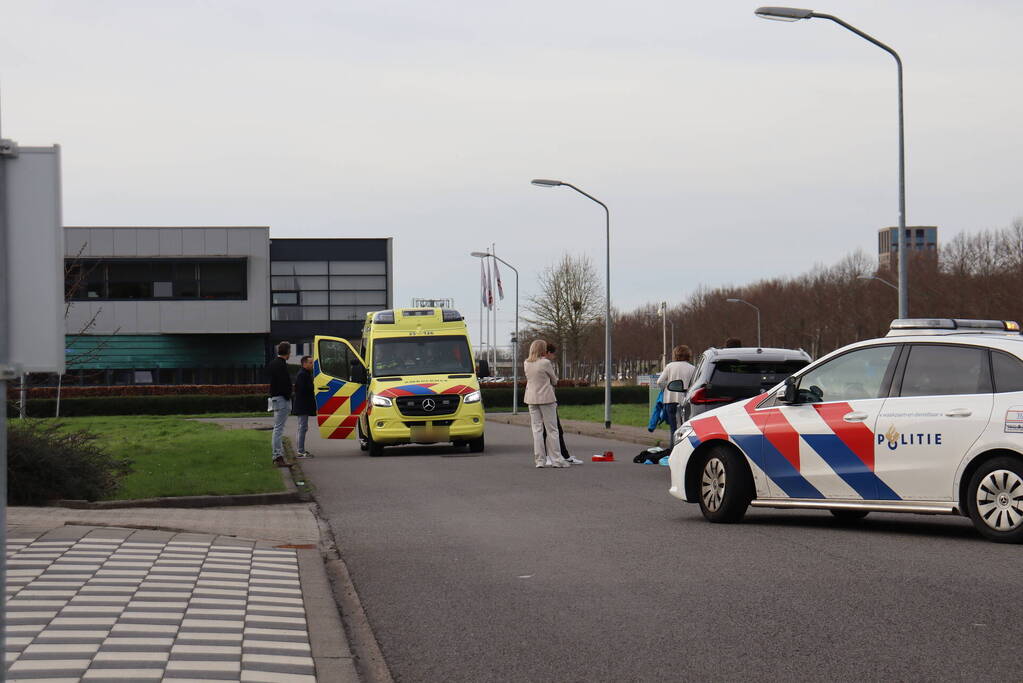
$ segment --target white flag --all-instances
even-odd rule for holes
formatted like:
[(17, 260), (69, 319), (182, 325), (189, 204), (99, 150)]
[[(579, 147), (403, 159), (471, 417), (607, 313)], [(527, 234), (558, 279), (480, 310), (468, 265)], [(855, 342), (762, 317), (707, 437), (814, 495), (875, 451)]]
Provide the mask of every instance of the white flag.
[(494, 272), (498, 294), (501, 300), (505, 299), (504, 298), (504, 294), (503, 285), (500, 274), (497, 260), (495, 258), (494, 263)]
[(484, 259), (480, 259), (481, 271), (481, 301), (484, 306), (488, 306), (487, 295), (487, 277), (485, 272)]
[(489, 261), (487, 261), (485, 268), (486, 268), (485, 283), (485, 296), (484, 303), (488, 309), (492, 309), (494, 303), (492, 277), (489, 265)]

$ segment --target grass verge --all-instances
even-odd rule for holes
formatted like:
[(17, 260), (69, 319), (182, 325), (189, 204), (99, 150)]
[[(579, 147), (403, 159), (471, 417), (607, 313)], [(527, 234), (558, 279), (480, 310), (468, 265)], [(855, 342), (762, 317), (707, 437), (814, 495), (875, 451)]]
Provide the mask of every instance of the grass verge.
[(105, 416), (97, 417), (63, 418), (58, 421), (68, 429), (88, 429), (98, 435), (98, 443), (110, 452), (128, 457), (133, 463), (133, 472), (123, 479), (120, 489), (107, 500), (116, 500), (170, 496), (219, 495), (279, 492), (285, 490), (280, 474), (270, 463), (270, 431), (226, 430), (215, 424), (197, 422), (181, 416)]
[[(626, 425), (640, 427), (647, 427), (650, 416), (650, 412), (645, 404), (620, 404), (612, 406), (612, 424)], [(604, 407), (602, 403), (593, 405), (558, 405), (559, 416), (563, 420), (579, 420), (603, 423), (604, 417)], [(663, 423), (659, 429), (667, 430), (667, 425)]]

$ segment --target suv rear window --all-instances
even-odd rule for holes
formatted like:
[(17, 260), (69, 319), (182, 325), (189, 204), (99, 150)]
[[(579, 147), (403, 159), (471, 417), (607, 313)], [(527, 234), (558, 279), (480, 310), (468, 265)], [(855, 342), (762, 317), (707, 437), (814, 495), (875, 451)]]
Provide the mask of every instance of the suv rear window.
[(721, 360), (716, 363), (705, 392), (711, 397), (749, 398), (757, 395), (769, 389), (809, 363), (804, 360), (797, 360), (777, 362), (765, 361)]

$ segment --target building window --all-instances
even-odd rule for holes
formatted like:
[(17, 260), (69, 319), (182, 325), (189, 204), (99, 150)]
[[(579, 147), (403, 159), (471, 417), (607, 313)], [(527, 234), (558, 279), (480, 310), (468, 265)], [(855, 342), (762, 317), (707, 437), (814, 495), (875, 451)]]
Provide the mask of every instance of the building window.
[(367, 313), (387, 307), (387, 265), (385, 261), (273, 261), (271, 265), (272, 312), (271, 319), (275, 321), (362, 321)]
[(65, 295), (68, 300), (139, 300), (184, 299), (242, 300), (247, 298), (247, 261), (243, 259), (65, 259)]

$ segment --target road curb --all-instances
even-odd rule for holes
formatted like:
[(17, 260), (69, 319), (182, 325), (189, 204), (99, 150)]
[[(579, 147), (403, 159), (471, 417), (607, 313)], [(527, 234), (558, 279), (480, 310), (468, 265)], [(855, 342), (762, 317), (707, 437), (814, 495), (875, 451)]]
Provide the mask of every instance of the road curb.
[(339, 551), (336, 540), (327, 520), (323, 517), (318, 503), (314, 502), (313, 510), (320, 530), (320, 548), (324, 569), (329, 577), (335, 603), (340, 615), (360, 680), (366, 683), (395, 683), (384, 658), (371, 625), (366, 615), (346, 564)]
[[(562, 427), (566, 433), (600, 438), (637, 444), (649, 447), (656, 446), (666, 447), (668, 438), (656, 436), (657, 432), (651, 433), (640, 427), (623, 426), (613, 426), (607, 430), (602, 424), (576, 420), (562, 420)], [(529, 426), (530, 419), (528, 414), (513, 415), (509, 413), (486, 413), (486, 420), (494, 422), (519, 426)]]

